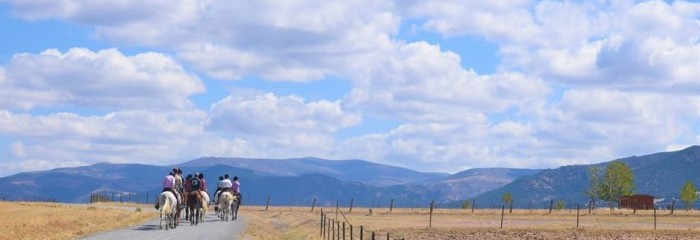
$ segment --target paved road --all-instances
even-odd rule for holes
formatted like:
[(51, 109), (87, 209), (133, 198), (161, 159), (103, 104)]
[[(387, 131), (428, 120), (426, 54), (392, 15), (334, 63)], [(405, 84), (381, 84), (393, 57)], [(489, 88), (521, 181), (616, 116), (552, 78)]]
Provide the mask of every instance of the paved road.
[(142, 225), (89, 236), (82, 239), (89, 240), (112, 240), (116, 239), (123, 240), (150, 239), (204, 239), (208, 240), (221, 239), (234, 239), (245, 228), (245, 217), (240, 214), (237, 221), (222, 221), (215, 216), (211, 211), (205, 217), (205, 222), (195, 226), (191, 226), (189, 222), (182, 220), (177, 228), (168, 230), (159, 228), (159, 217)]

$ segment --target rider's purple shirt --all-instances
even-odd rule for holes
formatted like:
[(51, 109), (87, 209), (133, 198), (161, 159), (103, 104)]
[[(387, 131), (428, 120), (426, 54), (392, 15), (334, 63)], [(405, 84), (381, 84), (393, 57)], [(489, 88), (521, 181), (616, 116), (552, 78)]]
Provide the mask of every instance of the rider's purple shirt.
[(175, 181), (174, 177), (170, 175), (168, 175), (164, 178), (163, 183), (163, 187), (166, 188), (170, 188), (172, 189), (174, 187)]
[(240, 184), (237, 180), (232, 182), (232, 186), (231, 189), (236, 192), (240, 192)]

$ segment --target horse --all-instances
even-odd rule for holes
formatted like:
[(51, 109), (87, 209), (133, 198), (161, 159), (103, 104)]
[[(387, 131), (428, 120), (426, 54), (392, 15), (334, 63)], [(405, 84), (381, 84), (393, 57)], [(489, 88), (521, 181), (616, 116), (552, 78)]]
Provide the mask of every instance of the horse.
[(159, 202), (160, 210), (159, 208), (160, 218), (160, 223), (159, 225), (161, 230), (163, 227), (163, 221), (166, 221), (165, 229), (174, 228), (177, 226), (178, 219), (176, 214), (177, 212), (177, 202), (176, 197), (173, 193), (169, 191), (165, 191), (160, 194), (159, 198)]
[(219, 216), (222, 220), (229, 221), (229, 212), (233, 221), (237, 220), (237, 215), (239, 203), (239, 197), (230, 193), (230, 192), (226, 191), (221, 194), (219, 201)]
[[(200, 217), (200, 222), (204, 222), (204, 220), (203, 216), (207, 213), (210, 199), (208, 194), (206, 191), (198, 190), (194, 190), (191, 192), (198, 192), (201, 196), (201, 200), (203, 204), (202, 203), (200, 214), (203, 217)], [(185, 219), (189, 220), (194, 216), (194, 212), (190, 212), (190, 208), (186, 208), (186, 213), (187, 215)]]
[(188, 193), (186, 198), (187, 202), (188, 211), (191, 215), (187, 216), (190, 221), (191, 225), (197, 225), (203, 219), (203, 215), (205, 214), (208, 207), (207, 205), (207, 201), (205, 201), (201, 192), (199, 191), (193, 191)]

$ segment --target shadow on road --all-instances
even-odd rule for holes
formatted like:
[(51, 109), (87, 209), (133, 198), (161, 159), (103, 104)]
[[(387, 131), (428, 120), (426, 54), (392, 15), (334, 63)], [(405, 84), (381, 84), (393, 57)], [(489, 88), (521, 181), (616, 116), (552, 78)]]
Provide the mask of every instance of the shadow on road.
[(159, 225), (151, 224), (145, 224), (147, 225), (143, 225), (136, 227), (138, 228), (134, 228), (134, 230), (146, 231), (155, 230), (160, 230), (160, 229)]

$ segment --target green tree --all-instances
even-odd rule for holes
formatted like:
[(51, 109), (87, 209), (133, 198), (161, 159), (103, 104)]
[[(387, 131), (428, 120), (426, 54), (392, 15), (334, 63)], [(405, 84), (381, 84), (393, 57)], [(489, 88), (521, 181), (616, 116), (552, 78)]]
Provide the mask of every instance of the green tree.
[(601, 191), (602, 187), (602, 168), (598, 167), (591, 167), (588, 169), (588, 173), (590, 184), (589, 188), (586, 190), (585, 195), (589, 197), (591, 201), (591, 204), (595, 204), (596, 200), (602, 195)]
[(692, 182), (688, 180), (681, 189), (680, 195), (680, 199), (684, 202), (686, 210), (690, 210), (691, 209), (694, 202), (698, 199), (698, 195), (697, 193), (698, 191), (696, 187)]
[(509, 205), (510, 207), (513, 201), (513, 198), (511, 194), (512, 193), (504, 193), (502, 199), (503, 203)]
[(628, 166), (628, 165), (621, 161), (617, 160), (610, 163), (606, 168), (600, 186), (600, 191), (599, 198), (609, 202), (611, 210), (613, 209), (613, 203), (618, 202), (620, 197), (623, 196), (632, 194), (634, 190), (634, 175)]

